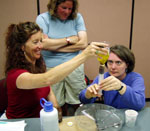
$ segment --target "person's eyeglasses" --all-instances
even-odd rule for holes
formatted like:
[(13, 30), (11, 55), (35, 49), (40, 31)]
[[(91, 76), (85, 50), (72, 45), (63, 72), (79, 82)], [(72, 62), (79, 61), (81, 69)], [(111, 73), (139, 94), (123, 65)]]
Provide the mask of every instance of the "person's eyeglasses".
[(124, 62), (122, 61), (115, 61), (109, 60), (108, 59), (107, 64), (112, 65), (114, 63), (118, 66), (119, 66)]

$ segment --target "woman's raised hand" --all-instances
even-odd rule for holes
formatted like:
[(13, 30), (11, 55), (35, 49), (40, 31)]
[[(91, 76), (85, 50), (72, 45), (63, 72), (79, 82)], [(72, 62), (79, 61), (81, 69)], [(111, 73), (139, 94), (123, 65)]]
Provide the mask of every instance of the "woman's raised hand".
[(96, 56), (98, 56), (96, 55), (101, 53), (102, 54), (107, 54), (108, 52), (106, 48), (104, 48), (109, 46), (110, 45), (105, 43), (99, 42), (91, 42), (87, 47), (85, 50), (84, 49), (82, 53), (86, 55), (87, 57)]

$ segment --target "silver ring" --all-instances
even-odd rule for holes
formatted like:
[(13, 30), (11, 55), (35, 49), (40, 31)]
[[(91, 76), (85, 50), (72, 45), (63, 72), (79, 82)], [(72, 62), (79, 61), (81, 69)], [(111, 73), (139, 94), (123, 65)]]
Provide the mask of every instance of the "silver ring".
[(96, 49), (96, 54), (99, 54), (101, 52), (97, 50)]

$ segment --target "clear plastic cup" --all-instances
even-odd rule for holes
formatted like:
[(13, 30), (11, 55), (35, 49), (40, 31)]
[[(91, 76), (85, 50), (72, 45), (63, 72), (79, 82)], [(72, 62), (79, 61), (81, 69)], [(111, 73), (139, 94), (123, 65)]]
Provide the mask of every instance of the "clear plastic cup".
[[(96, 59), (101, 63), (99, 64), (104, 65), (108, 59), (109, 57), (110, 48), (108, 47), (105, 48), (109, 51), (108, 52), (106, 55), (99, 53), (98, 56), (100, 56)], [(110, 47), (110, 43), (105, 41), (101, 42), (104, 43), (109, 44)]]
[(126, 110), (125, 113), (126, 122), (126, 126), (131, 127), (131, 128), (135, 126), (136, 121), (138, 114), (138, 112), (134, 110)]

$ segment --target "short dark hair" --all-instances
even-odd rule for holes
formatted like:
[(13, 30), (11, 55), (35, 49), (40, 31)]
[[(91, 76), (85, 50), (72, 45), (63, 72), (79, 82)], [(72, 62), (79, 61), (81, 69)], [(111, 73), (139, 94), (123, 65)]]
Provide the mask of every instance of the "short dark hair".
[(72, 1), (73, 3), (73, 7), (72, 12), (68, 18), (68, 19), (72, 19), (72, 20), (76, 18), (77, 17), (78, 7), (78, 0), (49, 0), (49, 3), (47, 5), (48, 10), (51, 15), (53, 18), (57, 18), (57, 16), (56, 12), (59, 4), (60, 4), (66, 1)]
[[(111, 52), (115, 54), (128, 65), (126, 72), (127, 73), (132, 72), (135, 66), (135, 57), (132, 51), (128, 48), (122, 45), (115, 45), (111, 47), (110, 48), (110, 54)], [(107, 68), (107, 61), (105, 65), (106, 65)]]

